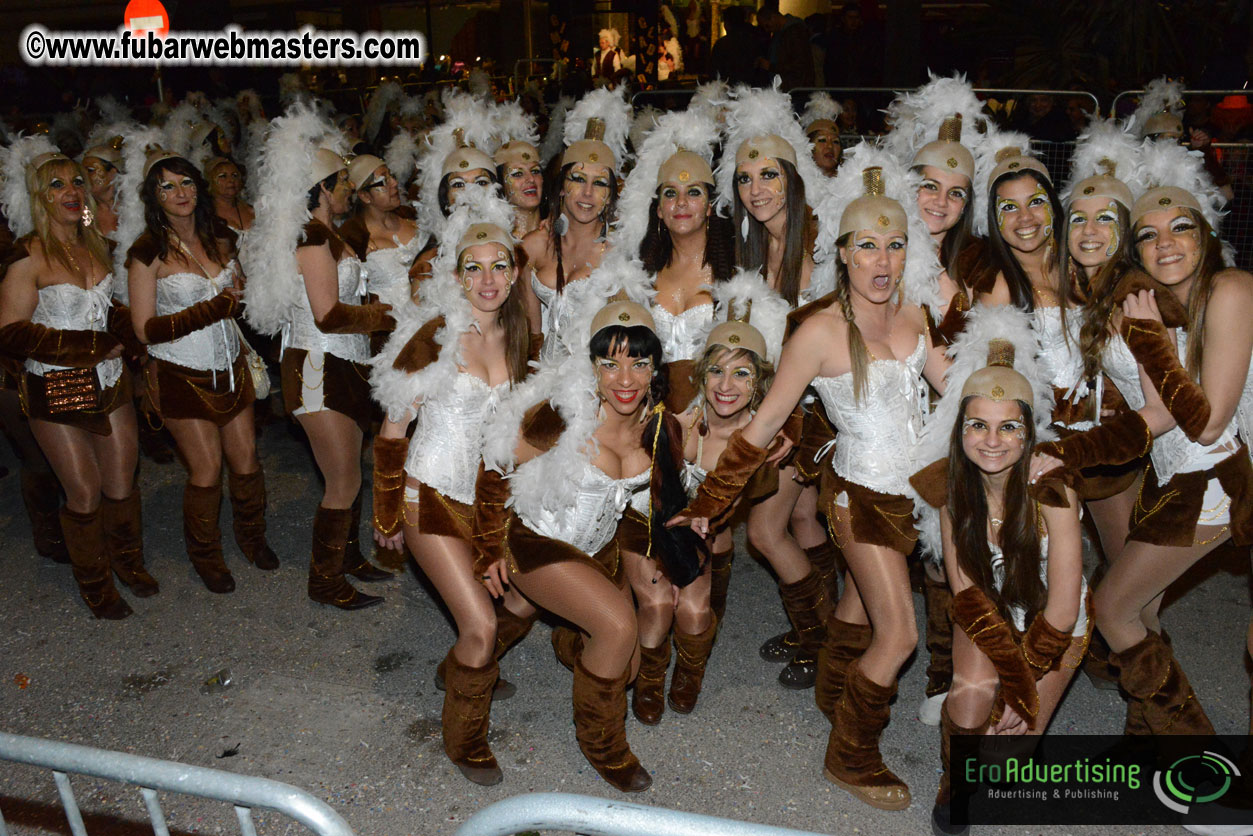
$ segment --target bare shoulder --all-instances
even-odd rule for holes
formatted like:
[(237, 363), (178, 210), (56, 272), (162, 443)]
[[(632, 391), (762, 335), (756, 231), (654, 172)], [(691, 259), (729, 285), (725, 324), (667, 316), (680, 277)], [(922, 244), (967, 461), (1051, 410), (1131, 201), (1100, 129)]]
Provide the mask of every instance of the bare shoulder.
[(521, 241), (521, 245), (528, 257), (528, 261), (532, 266), (537, 268), (548, 261), (550, 245), (549, 231), (542, 226), (527, 234)]
[(1253, 299), (1253, 274), (1238, 268), (1227, 268), (1216, 274), (1213, 281), (1210, 304), (1218, 303), (1223, 304), (1246, 304)]

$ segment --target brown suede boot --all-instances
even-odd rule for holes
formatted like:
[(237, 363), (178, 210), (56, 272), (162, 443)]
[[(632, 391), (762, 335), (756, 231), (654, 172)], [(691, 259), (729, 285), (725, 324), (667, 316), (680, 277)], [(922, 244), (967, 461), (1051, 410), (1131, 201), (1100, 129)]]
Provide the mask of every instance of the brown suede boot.
[(734, 547), (725, 551), (713, 552), (711, 556), (711, 582), (710, 603), (719, 624), (723, 622), (727, 601), (727, 597), (731, 575), (731, 568), (734, 555)]
[(1160, 634), (1149, 631), (1141, 641), (1124, 651), (1111, 654), (1110, 660), (1119, 670), (1120, 685), (1130, 698), (1127, 727), (1132, 728), (1132, 713), (1138, 701), (1142, 710), (1144, 727), (1152, 734), (1213, 735), (1214, 731), (1187, 678)]
[(673, 636), (677, 659), (668, 697), (669, 706), (678, 713), (689, 714), (694, 710), (701, 690), (707, 664), (717, 632), (718, 622), (715, 615), (708, 627), (699, 634), (686, 634), (675, 628)]
[(360, 549), (360, 526), (363, 498), (359, 491), (351, 510), (351, 517), (348, 529), (348, 536), (343, 559), (343, 573), (348, 574), (359, 580), (367, 582), (390, 580), (394, 579), (395, 575), (370, 564)]
[(806, 555), (814, 569), (818, 572), (822, 580), (825, 593), (826, 606), (832, 607), (839, 598), (839, 582), (840, 570), (843, 563), (843, 556), (841, 551), (832, 540), (828, 538), (820, 545), (804, 549)]
[(666, 639), (659, 647), (652, 648), (641, 645), (639, 670), (634, 685), (634, 696), (632, 702), (633, 713), (640, 722), (650, 726), (659, 724), (665, 709), (664, 688), (671, 658), (670, 645)]
[(149, 597), (159, 592), (159, 584), (145, 568), (144, 559), (142, 512), (140, 493), (136, 490), (127, 498), (120, 500), (103, 497), (100, 510), (101, 521), (112, 568), (120, 580), (129, 587), (132, 593), (141, 598)]
[(811, 569), (810, 573), (799, 582), (792, 584), (780, 584), (780, 592), (783, 603), (799, 639), (799, 646), (796, 653), (778, 677), (779, 683), (785, 687), (798, 690), (813, 687), (817, 674), (819, 652), (825, 639), (825, 619), (832, 605), (827, 598), (822, 578), (817, 571)]
[(353, 588), (344, 577), (343, 563), (351, 517), (350, 509), (330, 509), (319, 505), (313, 521), (313, 538), (308, 585), (308, 596), (315, 602), (331, 605), (347, 610), (362, 609), (382, 602), (382, 597), (363, 594)]
[(927, 682), (925, 693), (929, 697), (945, 693), (950, 689), (953, 674), (952, 657), (953, 627), (951, 610), (953, 597), (947, 581), (936, 580), (924, 573), (924, 599), (927, 623), (925, 641), (930, 660), (927, 669)]
[(79, 513), (63, 507), (60, 512), (60, 522), (72, 564), (72, 571), (79, 587), (80, 594), (97, 619), (120, 620), (130, 615), (133, 611), (114, 586), (98, 511)]
[(950, 778), (951, 758), (951, 740), (954, 735), (982, 735), (986, 733), (991, 721), (990, 717), (974, 728), (959, 727), (952, 719), (949, 713), (947, 703), (943, 703), (941, 711), (941, 760), (942, 776), (932, 812), (932, 825), (933, 833), (955, 836), (967, 832), (970, 827), (954, 825), (951, 820), (951, 782)]
[[(497, 634), (494, 657), (498, 663), (511, 647), (528, 634), (538, 617), (538, 612), (526, 617), (515, 615), (499, 600), (494, 600), (494, 608), (497, 620)], [(493, 700), (498, 701), (509, 699), (516, 694), (517, 687), (502, 677), (498, 677), (493, 692)], [(444, 691), (446, 687), (445, 680), (445, 662), (441, 661), (437, 667), (435, 677), (436, 690)]]
[(562, 625), (553, 626), (551, 634), (551, 641), (557, 660), (569, 670), (574, 671), (576, 663), (581, 653), (583, 646), (583, 636), (581, 632)]
[(266, 523), (265, 514), (267, 502), (264, 472), (260, 468), (253, 473), (241, 474), (230, 472), (228, 481), (232, 510), (234, 535), (237, 545), (246, 558), (259, 569), (270, 571), (278, 568), (280, 564), (276, 555), (266, 541)]
[(907, 785), (884, 765), (879, 749), (879, 741), (890, 717), (889, 703), (897, 688), (896, 682), (886, 686), (871, 681), (861, 673), (857, 659), (848, 666), (844, 690), (837, 705), (824, 763), (824, 776), (833, 783), (846, 789), (856, 797), (871, 806), (882, 810), (903, 810), (909, 806), (911, 798)]
[(625, 735), (625, 720), (627, 705), (625, 690), (629, 671), (624, 670), (619, 676), (611, 679), (602, 678), (587, 671), (580, 660), (574, 665), (573, 694), (573, 713), (578, 743), (587, 760), (606, 781), (622, 792), (640, 792), (651, 787), (652, 779), (631, 751)]
[(789, 629), (766, 640), (759, 648), (759, 655), (764, 661), (779, 663), (786, 663), (791, 661), (799, 648), (800, 640), (795, 629)]
[(223, 559), (219, 518), (222, 491), (220, 484), (209, 487), (197, 486), (187, 482), (185, 486), (183, 508), (185, 541), (188, 555), (196, 571), (209, 591), (218, 594), (234, 592), (235, 582)]
[(60, 485), (55, 475), (49, 470), (38, 470), (23, 466), (20, 471), (22, 500), (30, 521), (33, 543), (38, 554), (57, 563), (67, 564), (71, 562), (60, 523)]
[(835, 709), (843, 691), (848, 667), (854, 659), (859, 658), (871, 644), (872, 630), (869, 624), (856, 624), (839, 620), (833, 613), (827, 620), (826, 638), (819, 654), (818, 673), (815, 685), (815, 703), (830, 722), (834, 722)]
[(1083, 661), (1082, 670), (1094, 687), (1103, 690), (1118, 690), (1118, 673), (1111, 665), (1109, 659), (1111, 652), (1107, 643), (1098, 630), (1093, 630), (1086, 654)]
[(486, 786), (498, 784), (502, 779), (502, 772), (487, 743), (487, 736), (493, 688), (498, 677), (499, 667), (494, 659), (482, 667), (474, 668), (463, 665), (451, 650), (444, 660), (447, 687), (442, 710), (442, 730), (445, 752), (466, 778), (474, 783)]

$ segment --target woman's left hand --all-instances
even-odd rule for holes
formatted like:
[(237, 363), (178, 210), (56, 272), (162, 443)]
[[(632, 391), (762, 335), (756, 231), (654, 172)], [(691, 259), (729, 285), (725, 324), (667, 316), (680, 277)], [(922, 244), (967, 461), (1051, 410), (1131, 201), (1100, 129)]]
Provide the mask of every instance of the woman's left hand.
[(771, 445), (774, 449), (767, 457), (766, 462), (772, 464), (779, 462), (789, 454), (796, 444), (786, 435), (781, 432), (776, 435)]
[(495, 598), (503, 598), (506, 589), (509, 585), (508, 568), (503, 558), (489, 565), (480, 579), (490, 595)]
[(373, 532), (375, 542), (380, 546), (388, 550), (397, 551), (403, 548), (404, 544), (402, 529), (398, 529), (397, 532), (390, 536), (385, 535), (376, 528)]
[(1162, 318), (1157, 304), (1155, 300), (1155, 290), (1142, 290), (1135, 293), (1129, 294), (1124, 300), (1122, 305), (1124, 316), (1131, 318), (1153, 320), (1161, 322)]
[(999, 735), (1014, 736), (1024, 735), (1028, 730), (1026, 722), (1011, 707), (1006, 706), (999, 721), (991, 728), (990, 733)]
[(1053, 456), (1040, 453), (1034, 453), (1030, 460), (1029, 483), (1034, 484), (1044, 475), (1056, 469), (1064, 467), (1064, 461)]

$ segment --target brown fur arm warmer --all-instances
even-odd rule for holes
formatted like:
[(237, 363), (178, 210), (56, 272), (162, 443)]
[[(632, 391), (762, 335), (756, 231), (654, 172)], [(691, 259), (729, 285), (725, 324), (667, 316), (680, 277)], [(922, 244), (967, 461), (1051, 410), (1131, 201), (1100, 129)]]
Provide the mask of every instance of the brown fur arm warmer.
[(405, 478), (404, 466), (410, 440), (404, 437), (396, 438), (376, 437), (374, 442), (373, 501), (374, 527), (384, 535), (390, 537), (402, 527)]
[(479, 577), (493, 563), (505, 556), (510, 512), (506, 507), (510, 494), (510, 485), (503, 475), (481, 465), (476, 483), (472, 540), (474, 555), (474, 574)]
[(391, 307), (388, 303), (372, 302), (361, 305), (348, 305), (337, 301), (322, 319), (316, 321), (317, 328), (324, 333), (345, 334), (366, 334), (383, 331), (392, 331), (395, 327), (396, 321), (390, 314)]
[(736, 430), (731, 436), (714, 470), (708, 474), (698, 490), (695, 498), (680, 515), (690, 518), (706, 518), (714, 520), (720, 517), (729, 509), (757, 469), (764, 463), (768, 453), (767, 449), (755, 446), (744, 439), (740, 430)]
[(1210, 417), (1210, 406), (1201, 386), (1192, 380), (1181, 363), (1164, 324), (1155, 320), (1124, 318), (1119, 331), (1160, 395), (1164, 404), (1186, 435), (1193, 440), (1205, 429)]
[(150, 318), (144, 326), (145, 335), (148, 343), (162, 343), (176, 340), (221, 320), (233, 317), (238, 310), (239, 302), (236, 296), (227, 290), (211, 298), (197, 303), (175, 313)]
[(1011, 626), (1001, 615), (991, 600), (977, 587), (971, 585), (953, 597), (953, 619), (963, 630), (970, 639), (992, 662), (1001, 684), (1001, 693), (1007, 704), (1015, 710), (1032, 730), (1039, 710), (1039, 697), (1035, 682), (1036, 676), (1015, 639)]
[(1092, 466), (1125, 464), (1147, 453), (1152, 443), (1152, 433), (1138, 412), (1129, 410), (1089, 430), (1073, 434), (1063, 439), (1041, 443), (1035, 447), (1035, 452), (1062, 459), (1069, 470), (1078, 470)]
[(1071, 643), (1071, 635), (1055, 628), (1045, 618), (1042, 611), (1035, 615), (1024, 637), (1022, 647), (1023, 656), (1032, 669), (1036, 680), (1042, 679), (1048, 672), (1057, 668), (1061, 658)]
[(51, 365), (78, 368), (89, 368), (98, 364), (112, 351), (120, 345), (118, 338), (107, 331), (71, 330), (54, 329), (26, 320), (21, 320), (0, 328), (0, 350), (20, 360), (31, 359)]

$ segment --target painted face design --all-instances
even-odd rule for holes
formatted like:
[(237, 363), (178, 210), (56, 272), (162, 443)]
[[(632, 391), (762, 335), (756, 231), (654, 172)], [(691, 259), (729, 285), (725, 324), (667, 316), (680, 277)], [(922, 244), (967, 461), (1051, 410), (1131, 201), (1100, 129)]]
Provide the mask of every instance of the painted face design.
[(447, 191), (450, 208), (455, 205), (462, 192), (469, 183), (487, 187), (492, 184), (491, 176), (485, 169), (479, 168), (461, 172), (453, 172), (448, 175)]
[(882, 303), (890, 300), (903, 276), (906, 252), (906, 240), (903, 234), (894, 232), (880, 233), (868, 230), (853, 233), (848, 246), (841, 251), (841, 256), (848, 268), (848, 281), (853, 292), (875, 303)]
[(563, 210), (573, 219), (582, 223), (589, 223), (602, 216), (608, 206), (611, 188), (610, 169), (606, 166), (595, 164), (575, 163), (570, 169), (563, 187)]
[(1048, 193), (1043, 186), (1032, 177), (1021, 177), (1000, 183), (994, 196), (998, 229), (1006, 243), (1013, 249), (1026, 253), (1035, 252), (1039, 247), (1051, 244), (1053, 212)]
[(1201, 259), (1201, 228), (1184, 208), (1175, 207), (1147, 213), (1138, 223), (1135, 232), (1135, 246), (1141, 262), (1152, 277), (1167, 285), (1177, 285), (1191, 278), (1195, 275)]
[(44, 194), (44, 199), (50, 206), (49, 212), (56, 212), (61, 219), (68, 223), (77, 222), (81, 217), (84, 209), (87, 190), (87, 181), (83, 176), (75, 173), (70, 166), (64, 164), (59, 172), (52, 177)]
[(198, 196), (196, 183), (190, 176), (176, 173), (167, 170), (162, 172), (161, 177), (156, 186), (156, 197), (167, 213), (179, 215), (189, 215), (195, 210)]
[(1097, 267), (1109, 260), (1117, 253), (1121, 244), (1122, 231), (1118, 210), (1118, 205), (1115, 201), (1097, 197), (1074, 199), (1067, 220), (1068, 245), (1072, 258), (1080, 265), (1086, 267)]
[(965, 455), (985, 473), (994, 474), (1006, 470), (1021, 460), (1025, 450), (1028, 431), (1021, 406), (1015, 401), (994, 401), (977, 395), (967, 403), (965, 418), (962, 425), (962, 444)]
[(740, 352), (728, 350), (718, 355), (707, 370), (704, 382), (704, 394), (707, 407), (723, 418), (731, 417), (750, 405), (755, 391), (756, 377), (751, 359)]
[(458, 269), (461, 285), (475, 308), (487, 312), (495, 311), (503, 305), (516, 279), (516, 271), (507, 252), (495, 242), (467, 247), (460, 256)]
[(608, 357), (597, 357), (595, 363), (597, 378), (597, 390), (600, 398), (609, 408), (622, 415), (629, 415), (644, 406), (655, 370), (651, 357), (629, 357), (626, 345), (621, 344)]
[(786, 209), (786, 180), (781, 165), (774, 159), (762, 156), (742, 163), (736, 168), (735, 181), (738, 196), (748, 213), (760, 223), (766, 223)]
[(933, 166), (922, 166), (923, 181), (919, 188), (915, 199), (930, 233), (937, 236), (953, 228), (959, 222), (968, 202), (970, 191), (968, 178), (961, 174), (947, 171)]
[(542, 198), (542, 188), (543, 172), (540, 164), (536, 163), (529, 167), (517, 166), (511, 166), (506, 173), (506, 186), (508, 199), (516, 205), (526, 208), (533, 208), (539, 206)]

